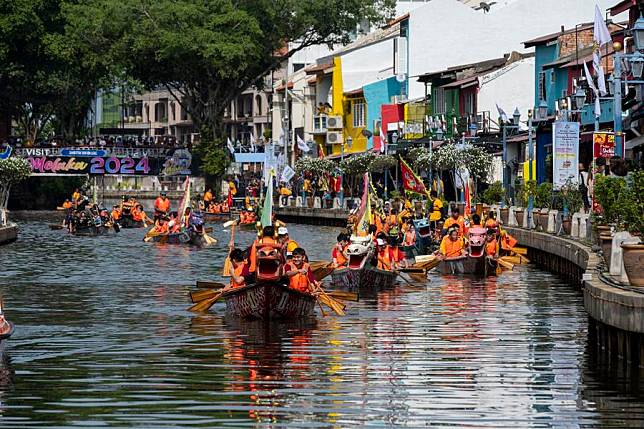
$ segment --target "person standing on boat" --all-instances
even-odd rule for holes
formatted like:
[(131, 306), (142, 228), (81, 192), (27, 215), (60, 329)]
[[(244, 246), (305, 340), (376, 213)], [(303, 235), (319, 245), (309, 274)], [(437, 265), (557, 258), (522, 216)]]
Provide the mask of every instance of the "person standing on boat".
[(489, 229), (497, 230), (499, 225), (497, 220), (496, 219), (496, 212), (492, 210), (491, 209), (488, 213), (487, 219), (485, 223), (485, 227)]
[(399, 241), (398, 237), (389, 236), (389, 246), (387, 246), (391, 254), (392, 266), (393, 269), (406, 268), (407, 264), (405, 252), (400, 249), (399, 245)]
[(403, 245), (406, 246), (415, 246), (416, 240), (416, 233), (415, 228), (413, 222), (409, 221), (407, 225), (408, 225), (404, 235), (404, 240)]
[(298, 243), (289, 237), (288, 229), (283, 226), (278, 228), (278, 240), (282, 247), (282, 251), (286, 261), (292, 259), (292, 253), (295, 249), (300, 247)]
[(279, 244), (275, 238), (275, 230), (272, 225), (268, 225), (263, 228), (261, 236), (256, 239), (251, 246), (249, 253), (249, 269), (250, 273), (255, 273), (257, 266), (257, 249), (265, 245), (277, 245)]
[(443, 227), (445, 232), (449, 231), (452, 226), (456, 226), (459, 237), (465, 237), (466, 231), (465, 222), (463, 216), (461, 216), (458, 207), (452, 207), (452, 212), (451, 216), (445, 222)]
[(169, 214), (171, 206), (170, 200), (167, 197), (166, 192), (162, 191), (156, 199), (154, 203), (154, 218), (155, 220), (160, 217), (166, 216)]
[(335, 269), (346, 267), (348, 264), (348, 258), (346, 254), (346, 250), (348, 246), (349, 242), (349, 237), (345, 233), (340, 233), (337, 237), (337, 244), (333, 247), (332, 254), (332, 264)]
[(305, 293), (312, 293), (315, 289), (318, 283), (310, 266), (305, 260), (306, 253), (304, 249), (299, 247), (293, 250), (292, 260), (285, 265), (284, 270), (284, 274), (289, 280), (289, 288)]
[(464, 238), (459, 235), (459, 227), (455, 225), (450, 227), (448, 231), (448, 234), (444, 236), (441, 242), (439, 251), (436, 252), (440, 257), (445, 258), (456, 258), (465, 255), (465, 242)]
[(204, 207), (207, 209), (210, 205), (210, 204), (213, 200), (213, 195), (211, 187), (210, 189), (209, 187), (205, 193), (204, 192), (203, 201)]
[(377, 268), (383, 270), (389, 271), (393, 269), (393, 255), (390, 248), (387, 244), (384, 238), (379, 238), (376, 240), (377, 246)]

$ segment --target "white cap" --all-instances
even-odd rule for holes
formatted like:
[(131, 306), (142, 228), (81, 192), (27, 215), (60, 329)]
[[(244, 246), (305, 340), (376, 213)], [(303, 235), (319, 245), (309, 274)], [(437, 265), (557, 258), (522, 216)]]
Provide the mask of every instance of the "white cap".
[(380, 238), (381, 239), (377, 239), (377, 243), (380, 247), (381, 246), (385, 245), (385, 241), (384, 240)]
[(278, 230), (278, 235), (284, 235), (288, 234), (288, 231), (286, 227), (279, 227)]

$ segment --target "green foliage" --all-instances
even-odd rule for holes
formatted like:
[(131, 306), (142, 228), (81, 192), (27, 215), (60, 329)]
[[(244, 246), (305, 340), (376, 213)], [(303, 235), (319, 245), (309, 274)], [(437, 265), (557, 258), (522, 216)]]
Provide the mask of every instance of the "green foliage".
[(536, 195), (537, 185), (536, 181), (532, 180), (526, 182), (521, 182), (517, 184), (516, 189), (516, 196), (517, 202), (524, 208), (528, 206), (529, 197), (532, 196), (534, 197)]
[(398, 159), (394, 156), (390, 155), (376, 155), (368, 167), (368, 172), (382, 172), (391, 168), (396, 167), (398, 163)]
[(369, 171), (370, 166), (376, 158), (376, 155), (371, 152), (366, 152), (366, 153), (345, 158), (340, 164), (340, 168), (345, 174), (350, 175), (359, 175)]
[(501, 181), (496, 181), (489, 186), (483, 193), (482, 200), (483, 203), (490, 205), (496, 204), (504, 200), (505, 196), (505, 190)]
[(325, 174), (331, 174), (337, 170), (337, 165), (332, 161), (325, 158), (302, 157), (297, 160), (295, 164), (295, 171), (299, 176), (303, 176), (305, 173), (310, 174), (316, 177), (320, 177)]
[(484, 148), (468, 144), (463, 147), (456, 144), (444, 144), (430, 154), (429, 148), (415, 148), (410, 151), (410, 161), (413, 167), (422, 170), (436, 169), (441, 170), (454, 170), (462, 167), (467, 169), (471, 177), (475, 180), (479, 180), (485, 182), (488, 178), (491, 171), (493, 159), (493, 155), (488, 153)]
[(535, 207), (540, 208), (549, 208), (549, 209), (553, 207), (553, 187), (552, 183), (547, 182), (543, 182), (537, 186), (536, 190), (535, 201)]
[(428, 148), (422, 147), (418, 147), (410, 150), (408, 158), (412, 167), (418, 170), (423, 171), (427, 171), (433, 168), (433, 164), (432, 159), (433, 157)]
[(620, 217), (620, 209), (617, 203), (620, 195), (626, 188), (626, 181), (620, 177), (603, 176), (602, 175), (597, 177), (594, 183), (594, 197), (600, 205), (602, 209), (604, 221), (609, 224), (614, 223), (619, 223)]
[(579, 211), (583, 205), (583, 198), (581, 192), (580, 192), (578, 183), (574, 182), (568, 179), (559, 189), (560, 197), (563, 203), (563, 209), (567, 208), (570, 213), (575, 213)]
[(644, 172), (640, 170), (628, 175), (626, 181), (626, 187), (619, 195), (616, 203), (619, 216), (619, 226), (627, 230), (632, 233), (644, 234)]
[(32, 171), (29, 162), (24, 159), (15, 157), (12, 157), (4, 160), (0, 160), (0, 185), (12, 185), (27, 179), (31, 174)]
[(221, 142), (214, 140), (206, 141), (202, 140), (200, 145), (196, 146), (195, 154), (196, 154), (194, 161), (198, 165), (202, 173), (211, 176), (218, 177), (224, 174), (230, 162), (230, 157), (229, 152), (225, 149), (223, 149), (223, 145)]

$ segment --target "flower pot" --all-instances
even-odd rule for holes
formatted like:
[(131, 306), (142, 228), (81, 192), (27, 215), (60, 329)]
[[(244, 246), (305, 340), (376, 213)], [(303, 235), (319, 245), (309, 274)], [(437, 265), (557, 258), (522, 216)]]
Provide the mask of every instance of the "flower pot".
[(523, 227), (523, 221), (524, 213), (524, 209), (519, 209), (521, 210), (515, 210), (514, 212), (516, 221), (519, 227)]
[(542, 231), (546, 232), (548, 225), (549, 214), (547, 213), (540, 213), (536, 216), (539, 218), (539, 221)]
[(509, 208), (501, 208), (500, 211), (500, 218), (503, 224), (506, 225), (508, 224), (509, 218)]
[(562, 227), (566, 235), (570, 235), (571, 233), (572, 226), (572, 222), (570, 217), (567, 217), (562, 220)]
[(602, 249), (603, 255), (604, 253), (604, 258), (609, 268), (610, 267), (611, 259), (612, 242), (613, 238), (611, 234), (600, 234), (600, 245)]
[(644, 244), (623, 244), (621, 245), (623, 252), (623, 259), (624, 267), (630, 283), (633, 286), (644, 287)]

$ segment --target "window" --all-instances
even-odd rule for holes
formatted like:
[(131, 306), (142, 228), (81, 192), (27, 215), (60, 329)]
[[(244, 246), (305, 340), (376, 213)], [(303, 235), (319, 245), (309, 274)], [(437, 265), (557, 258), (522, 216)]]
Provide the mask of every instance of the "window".
[(445, 95), (445, 90), (442, 88), (436, 88), (434, 91), (434, 109), (436, 114), (443, 114), (446, 112)]
[(365, 103), (361, 101), (357, 102), (353, 102), (352, 107), (353, 124), (353, 128), (360, 128), (365, 127), (365, 123), (366, 109)]
[(545, 76), (545, 72), (541, 71), (543, 72), (539, 72), (538, 88), (538, 92), (539, 100), (546, 100), (546, 93)]
[(475, 102), (474, 93), (472, 92), (467, 92), (465, 93), (464, 102), (464, 113), (470, 115), (475, 113), (474, 106), (474, 100)]

